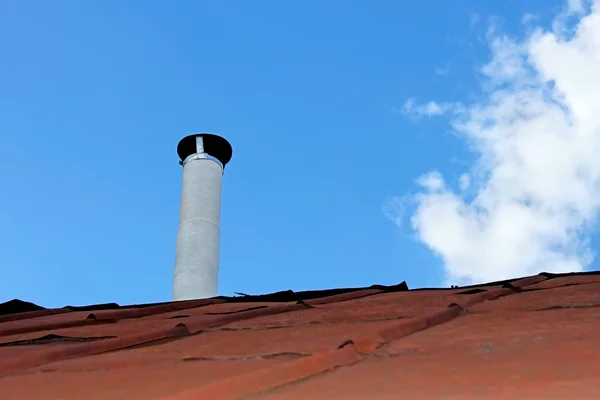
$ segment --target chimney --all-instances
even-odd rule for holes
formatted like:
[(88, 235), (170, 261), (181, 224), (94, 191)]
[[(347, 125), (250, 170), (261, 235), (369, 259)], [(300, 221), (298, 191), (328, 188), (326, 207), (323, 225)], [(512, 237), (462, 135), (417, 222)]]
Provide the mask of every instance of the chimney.
[(226, 139), (212, 134), (202, 133), (188, 136), (182, 139), (177, 146), (177, 150), (183, 170), (180, 218), (177, 240), (173, 292), (173, 301), (217, 297), (220, 248), (220, 222), (222, 179), (225, 165), (229, 162), (232, 156), (232, 147)]

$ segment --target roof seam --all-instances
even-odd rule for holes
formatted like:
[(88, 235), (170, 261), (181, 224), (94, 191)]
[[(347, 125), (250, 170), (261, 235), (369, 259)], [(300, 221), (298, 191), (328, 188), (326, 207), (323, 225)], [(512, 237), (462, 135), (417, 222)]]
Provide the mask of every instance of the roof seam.
[(230, 327), (224, 327), (208, 328), (203, 331), (207, 332), (226, 331), (258, 331), (278, 329), (287, 329), (313, 325), (328, 324), (367, 324), (375, 322), (390, 321), (399, 320), (413, 317), (405, 315), (401, 315), (399, 316), (365, 319), (334, 320), (334, 321), (329, 320), (319, 321), (311, 321), (294, 324), (278, 325), (252, 326)]
[(19, 313), (3, 315), (0, 315), (0, 324), (7, 322), (9, 322), (27, 319), (31, 319), (51, 315), (67, 313), (72, 312), (71, 310), (63, 308), (59, 309), (46, 309)]
[(179, 325), (172, 328), (148, 331), (141, 334), (129, 335), (108, 339), (77, 344), (63, 349), (53, 349), (36, 352), (32, 358), (23, 358), (4, 364), (0, 365), (0, 377), (16, 371), (67, 359), (92, 355), (103, 353), (151, 342), (167, 338), (171, 338), (189, 335), (187, 329)]
[(362, 357), (352, 348), (348, 347), (343, 349), (336, 349), (319, 353), (275, 366), (261, 369), (234, 377), (217, 381), (204, 386), (183, 391), (175, 395), (161, 398), (161, 400), (187, 400), (200, 398), (217, 399), (236, 399), (264, 393), (267, 391), (323, 373), (342, 366), (348, 366), (361, 361)]

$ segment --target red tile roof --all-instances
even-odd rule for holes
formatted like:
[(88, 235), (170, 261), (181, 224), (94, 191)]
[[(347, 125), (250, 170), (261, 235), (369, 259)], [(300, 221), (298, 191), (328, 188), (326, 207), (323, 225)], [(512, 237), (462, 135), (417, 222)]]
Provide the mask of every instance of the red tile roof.
[(456, 399), (480, 398), (491, 399), (595, 399), (600, 398), (600, 380), (596, 379), (600, 362), (600, 273), (562, 274), (546, 274), (464, 288), (408, 290), (406, 284), (296, 293), (289, 291), (265, 295), (210, 299), (121, 307), (115, 304), (49, 309), (16, 300), (0, 305), (0, 399), (128, 399), (186, 400), (191, 399), (420, 399), (433, 398)]

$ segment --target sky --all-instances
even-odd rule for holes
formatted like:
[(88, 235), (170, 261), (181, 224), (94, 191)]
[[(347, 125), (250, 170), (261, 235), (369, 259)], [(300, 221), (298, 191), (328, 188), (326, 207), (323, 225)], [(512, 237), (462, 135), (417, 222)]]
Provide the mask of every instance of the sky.
[(598, 269), (595, 253), (599, 240), (596, 217), (600, 206), (600, 107), (600, 1), (510, 0), (500, 2), (425, 0), (421, 1), (243, 0), (217, 1), (59, 1), (3, 0), (0, 11), (0, 302), (16, 298), (50, 307), (115, 302), (123, 305), (171, 300), (182, 172), (175, 149), (180, 138), (196, 132), (211, 132), (227, 137), (235, 150), (223, 178), (219, 295), (396, 284), (406, 280), (410, 288), (479, 283), (540, 273)]

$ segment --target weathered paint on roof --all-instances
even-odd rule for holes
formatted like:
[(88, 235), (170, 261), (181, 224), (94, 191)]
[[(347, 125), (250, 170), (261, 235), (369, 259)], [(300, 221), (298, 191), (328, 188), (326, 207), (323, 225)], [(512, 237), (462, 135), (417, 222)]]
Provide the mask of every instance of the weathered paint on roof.
[(326, 399), (519, 398), (600, 398), (600, 381), (596, 378), (600, 357), (600, 273), (552, 275), (545, 274), (465, 288), (410, 290), (405, 285), (294, 293), (290, 291), (258, 296), (210, 299), (123, 307), (113, 304), (47, 310), (30, 303), (15, 301), (0, 305), (0, 399), (199, 399), (289, 399), (312, 398)]

